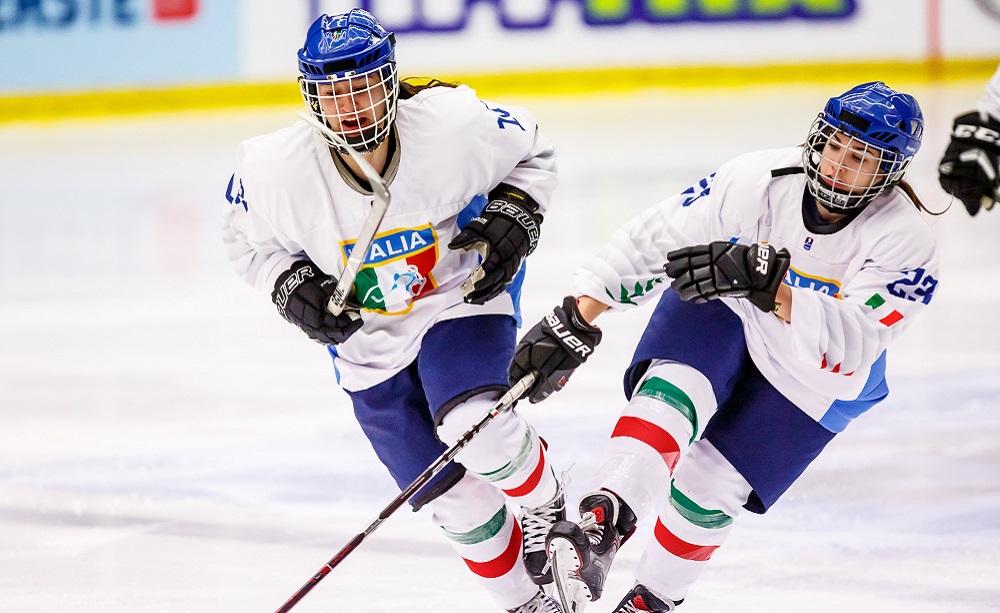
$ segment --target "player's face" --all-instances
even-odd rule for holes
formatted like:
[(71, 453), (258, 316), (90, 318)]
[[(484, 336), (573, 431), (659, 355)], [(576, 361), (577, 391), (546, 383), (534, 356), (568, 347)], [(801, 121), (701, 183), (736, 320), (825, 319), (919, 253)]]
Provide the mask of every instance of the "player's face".
[(353, 145), (372, 139), (379, 125), (386, 118), (387, 108), (388, 86), (379, 71), (352, 79), (320, 84), (318, 88), (319, 100), (322, 110), (332, 129), (342, 134), (349, 144)]
[(818, 172), (822, 180), (835, 190), (843, 193), (860, 194), (882, 182), (886, 176), (880, 172), (882, 151), (843, 133), (835, 131), (824, 146)]

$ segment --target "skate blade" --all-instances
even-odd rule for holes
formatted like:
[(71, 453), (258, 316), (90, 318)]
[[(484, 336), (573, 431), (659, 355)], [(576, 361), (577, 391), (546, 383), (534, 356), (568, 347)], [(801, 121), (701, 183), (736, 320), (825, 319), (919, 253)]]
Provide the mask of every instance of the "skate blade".
[(553, 574), (553, 582), (560, 601), (566, 613), (580, 613), (590, 601), (590, 593), (584, 582), (574, 577), (580, 566), (580, 560), (575, 549), (565, 539), (555, 539), (550, 543), (548, 551)]

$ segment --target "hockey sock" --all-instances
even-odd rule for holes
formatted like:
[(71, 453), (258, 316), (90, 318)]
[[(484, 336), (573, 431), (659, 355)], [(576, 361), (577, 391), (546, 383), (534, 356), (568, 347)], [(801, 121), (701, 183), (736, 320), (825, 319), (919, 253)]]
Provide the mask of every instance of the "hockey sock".
[(669, 496), (660, 507), (653, 535), (636, 568), (636, 579), (649, 588), (676, 601), (683, 599), (687, 591), (704, 569), (713, 554), (728, 536), (733, 523), (750, 493), (751, 487), (727, 460), (706, 441), (700, 440), (693, 445), (676, 469)]
[[(499, 415), (464, 449), (456, 457), (467, 469), (486, 482), (491, 483), (519, 505), (529, 507), (538, 507), (548, 502), (556, 495), (558, 484), (552, 469), (548, 464), (543, 446), (538, 436), (519, 414), (511, 410)], [(455, 440), (493, 405), (493, 400), (480, 396), (464, 403), (450, 411), (438, 429), (439, 435), (447, 444), (452, 436)]]
[(502, 610), (511, 609), (531, 599), (539, 588), (527, 577), (522, 558), (522, 532), (514, 516), (508, 509), (503, 495), (487, 483), (467, 475), (455, 486), (430, 504), (434, 511), (434, 519), (478, 581), (490, 594)]
[(674, 469), (683, 453), (699, 434), (716, 408), (715, 396), (710, 383), (699, 371), (682, 364), (653, 361), (615, 426), (597, 474), (597, 482), (601, 487), (614, 492), (627, 501), (637, 516), (643, 517), (665, 496)]

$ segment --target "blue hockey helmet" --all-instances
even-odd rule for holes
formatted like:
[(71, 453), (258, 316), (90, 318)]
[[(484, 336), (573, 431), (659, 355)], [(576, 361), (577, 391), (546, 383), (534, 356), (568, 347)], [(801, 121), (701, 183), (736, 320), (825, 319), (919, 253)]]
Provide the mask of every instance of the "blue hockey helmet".
[[(363, 152), (374, 150), (387, 136), (394, 121), (398, 96), (398, 78), (395, 59), (395, 38), (392, 32), (387, 32), (373, 15), (362, 9), (353, 9), (347, 13), (338, 15), (321, 15), (309, 28), (304, 45), (298, 52), (300, 90), (310, 111), (357, 149)], [(338, 147), (331, 139), (326, 139), (331, 146)]]
[[(803, 154), (803, 162), (810, 191), (822, 205), (835, 212), (849, 212), (863, 208), (879, 195), (899, 182), (920, 146), (924, 125), (922, 113), (914, 96), (893, 90), (879, 80), (859, 85), (838, 96), (831, 98), (812, 125)], [(877, 160), (873, 170), (851, 170), (843, 155), (824, 154), (831, 139), (836, 141), (833, 147), (838, 150), (849, 150)]]

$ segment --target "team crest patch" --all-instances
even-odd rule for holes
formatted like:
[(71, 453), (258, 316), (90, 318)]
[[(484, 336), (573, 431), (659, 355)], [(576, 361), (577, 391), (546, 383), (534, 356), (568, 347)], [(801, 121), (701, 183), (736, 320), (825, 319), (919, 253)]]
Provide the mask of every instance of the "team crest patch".
[[(390, 315), (400, 315), (409, 311), (413, 302), (426, 294), (437, 285), (431, 274), (438, 258), (437, 236), (430, 224), (417, 228), (396, 229), (376, 236), (355, 281), (355, 296), (364, 309)], [(350, 256), (355, 244), (354, 240), (340, 243), (345, 263)]]
[(809, 289), (839, 298), (841, 287), (839, 281), (816, 276), (805, 273), (790, 266), (784, 282), (793, 287), (799, 287)]

